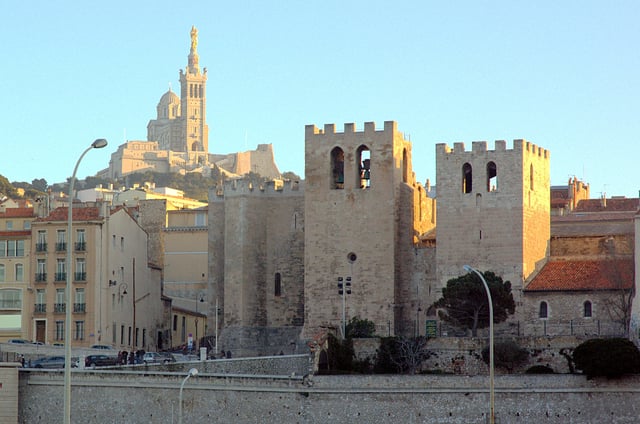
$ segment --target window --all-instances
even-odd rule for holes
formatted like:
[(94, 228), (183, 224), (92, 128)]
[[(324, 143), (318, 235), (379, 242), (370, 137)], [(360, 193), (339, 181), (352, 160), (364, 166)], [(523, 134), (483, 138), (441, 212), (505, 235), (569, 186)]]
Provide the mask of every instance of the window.
[(85, 251), (86, 249), (85, 229), (77, 229), (76, 232), (76, 239), (75, 250), (80, 251)]
[(472, 191), (472, 168), (470, 164), (466, 162), (463, 166), (462, 171), (462, 192), (465, 193), (471, 193)]
[(356, 181), (359, 181), (359, 188), (365, 189), (370, 187), (370, 176), (371, 168), (370, 151), (367, 146), (362, 145), (356, 150), (356, 155), (358, 174), (356, 177)]
[(46, 293), (44, 289), (37, 289), (36, 291), (35, 304), (35, 308), (34, 312), (39, 313), (46, 313)]
[(36, 279), (35, 277), (36, 282), (46, 282), (47, 277), (46, 272), (46, 260), (44, 259), (37, 259), (36, 268)]
[(198, 212), (195, 216), (195, 226), (206, 226), (206, 214), (202, 212)]
[(121, 331), (120, 340), (120, 344), (124, 345), (124, 340), (125, 326), (123, 325), (121, 325)]
[(539, 318), (543, 318), (544, 319), (548, 318), (548, 306), (547, 302), (543, 301), (540, 303), (539, 310)]
[(39, 252), (46, 252), (47, 250), (47, 244), (46, 231), (44, 230), (38, 230), (37, 234), (36, 245), (36, 251)]
[(178, 317), (175, 313), (173, 316), (173, 331), (177, 331), (177, 327)]
[(84, 340), (84, 331), (85, 325), (84, 321), (75, 321), (74, 341), (75, 340)]
[(408, 159), (407, 149), (405, 148), (403, 149), (402, 162), (402, 178), (404, 183), (407, 183), (408, 181), (409, 170)]
[(19, 263), (18, 263), (16, 264), (15, 265), (15, 280), (19, 282), (23, 281), (24, 279), (24, 269), (23, 264)]
[(5, 266), (4, 264), (0, 264), (0, 282), (5, 282)]
[(136, 327), (135, 330), (135, 346), (138, 347), (139, 345), (139, 328)]
[(23, 229), (27, 230), (31, 229), (31, 221), (24, 221), (23, 224)]
[(56, 234), (56, 251), (65, 251), (66, 249), (66, 230), (57, 230)]
[(186, 340), (186, 317), (183, 316), (182, 318), (181, 331), (181, 335), (180, 340), (183, 342), (187, 341)]
[(335, 147), (331, 152), (331, 162), (332, 182), (331, 189), (344, 189), (344, 153), (341, 148)]
[(86, 281), (86, 262), (85, 258), (76, 258), (76, 266), (75, 275), (74, 277), (75, 281)]
[(11, 221), (6, 221), (6, 230), (13, 230), (13, 222)]
[(65, 281), (66, 279), (66, 259), (62, 259), (58, 258), (56, 262), (56, 268), (55, 281)]
[(85, 313), (86, 311), (85, 289), (83, 288), (76, 288), (75, 293), (74, 312), (79, 313)]
[(142, 332), (142, 345), (141, 345), (142, 347), (146, 346), (146, 329), (143, 329)]
[(15, 289), (4, 289), (0, 291), (0, 310), (13, 309), (20, 310), (22, 306), (21, 297), (21, 290)]
[(121, 251), (124, 251), (124, 237), (121, 237), (120, 240), (120, 247)]
[(24, 256), (24, 240), (0, 240), (0, 257), (20, 257)]
[(126, 344), (131, 345), (132, 335), (132, 328), (130, 325), (128, 328), (128, 343)]
[(274, 294), (276, 297), (280, 297), (281, 295), (281, 275), (280, 273), (276, 273), (275, 275), (274, 290)]
[(55, 340), (59, 341), (64, 340), (64, 321), (62, 320), (56, 320), (55, 323)]
[(65, 293), (65, 289), (63, 288), (58, 288), (60, 289), (56, 289), (56, 295), (54, 307), (54, 312), (61, 313), (66, 311), (65, 305), (66, 305)]
[(496, 191), (498, 187), (497, 168), (495, 162), (491, 161), (487, 163), (487, 170), (486, 168), (487, 176), (487, 188), (486, 186), (488, 192), (492, 192)]
[(586, 318), (591, 318), (592, 316), (592, 303), (589, 301), (585, 301), (583, 305), (583, 316)]
[(112, 325), (112, 343), (115, 344), (117, 343), (117, 329), (116, 322), (113, 322)]

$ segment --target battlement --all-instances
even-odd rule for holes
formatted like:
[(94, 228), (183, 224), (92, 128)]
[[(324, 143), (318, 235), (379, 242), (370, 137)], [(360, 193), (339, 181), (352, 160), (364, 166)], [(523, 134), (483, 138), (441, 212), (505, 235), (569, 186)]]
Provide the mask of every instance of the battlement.
[(264, 182), (258, 185), (254, 184), (248, 179), (236, 179), (225, 181), (222, 188), (219, 187), (212, 191), (218, 199), (222, 199), (227, 196), (241, 196), (245, 195), (258, 196), (302, 196), (304, 193), (304, 181), (284, 180), (277, 179)]
[(472, 150), (466, 151), (464, 142), (455, 142), (453, 148), (449, 147), (446, 143), (440, 143), (436, 144), (436, 155), (442, 155), (466, 153), (475, 153), (473, 154), (488, 152), (507, 152), (511, 151), (516, 152), (521, 152), (533, 155), (536, 155), (544, 159), (550, 159), (550, 151), (534, 144), (523, 139), (515, 139), (513, 142), (513, 149), (507, 149), (505, 140), (496, 140), (494, 144), (494, 150), (487, 150), (487, 141), (476, 141), (472, 142)]
[(364, 131), (357, 132), (355, 123), (345, 123), (343, 133), (336, 132), (336, 124), (325, 124), (323, 129), (319, 129), (316, 125), (305, 125), (305, 138), (309, 138), (311, 136), (330, 136), (342, 134), (362, 134), (366, 135), (378, 132), (378, 133), (383, 132), (395, 133), (397, 130), (397, 121), (385, 121), (383, 130), (376, 130), (375, 122), (365, 122), (364, 127)]

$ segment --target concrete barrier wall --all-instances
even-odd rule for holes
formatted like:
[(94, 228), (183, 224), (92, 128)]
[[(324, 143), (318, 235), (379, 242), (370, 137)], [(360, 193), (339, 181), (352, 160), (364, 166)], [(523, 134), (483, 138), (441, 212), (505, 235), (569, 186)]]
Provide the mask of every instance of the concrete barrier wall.
[[(385, 375), (357, 376), (244, 376), (200, 373), (186, 381), (183, 393), (183, 423), (198, 423), (453, 423), (460, 424), (485, 423), (488, 409), (488, 379), (485, 375), (472, 377), (432, 375), (407, 376)], [(579, 375), (512, 375), (497, 376), (495, 401), (498, 423), (637, 423), (640, 416), (640, 375), (617, 380), (589, 380)], [(87, 371), (74, 371), (72, 379), (72, 421), (85, 424), (126, 423), (177, 423), (180, 386), (186, 376), (184, 372)], [(63, 376), (62, 372), (26, 370), (20, 372), (19, 401), (19, 423), (57, 423), (61, 421), (63, 401)]]

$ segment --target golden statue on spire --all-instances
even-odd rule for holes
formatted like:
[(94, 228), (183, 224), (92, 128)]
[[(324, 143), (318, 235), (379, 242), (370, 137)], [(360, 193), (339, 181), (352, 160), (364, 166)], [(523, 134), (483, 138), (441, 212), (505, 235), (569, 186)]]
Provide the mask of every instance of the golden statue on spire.
[(198, 38), (198, 30), (194, 27), (196, 26), (192, 26), (191, 33), (191, 51), (194, 52), (196, 51), (198, 41), (197, 36)]

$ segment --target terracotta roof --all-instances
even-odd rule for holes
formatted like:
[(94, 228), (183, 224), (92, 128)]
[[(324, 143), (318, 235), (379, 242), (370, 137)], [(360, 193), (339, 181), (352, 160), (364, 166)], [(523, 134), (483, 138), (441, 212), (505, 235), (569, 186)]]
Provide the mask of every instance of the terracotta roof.
[(634, 281), (634, 259), (623, 259), (581, 260), (558, 260), (548, 262), (525, 288), (525, 292), (540, 291), (579, 291), (629, 289), (633, 287)]
[(0, 236), (5, 237), (27, 237), (31, 236), (31, 231), (29, 230), (20, 230), (12, 231), (14, 230), (10, 230), (8, 231), (0, 231)]
[[(88, 221), (101, 219), (99, 207), (74, 207), (72, 210), (72, 221)], [(67, 221), (68, 217), (68, 207), (60, 207), (55, 209), (46, 217), (36, 219), (35, 222)]]
[(610, 212), (631, 211), (637, 211), (640, 207), (640, 198), (607, 198), (603, 202), (607, 204), (604, 207), (602, 199), (588, 199), (580, 200), (574, 212), (599, 212), (606, 211)]
[(4, 212), (0, 212), (0, 218), (17, 217), (35, 217), (34, 208), (24, 207), (18, 207), (16, 208), (7, 208)]

